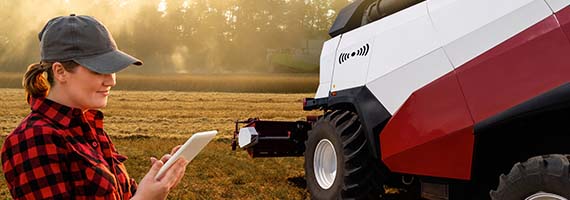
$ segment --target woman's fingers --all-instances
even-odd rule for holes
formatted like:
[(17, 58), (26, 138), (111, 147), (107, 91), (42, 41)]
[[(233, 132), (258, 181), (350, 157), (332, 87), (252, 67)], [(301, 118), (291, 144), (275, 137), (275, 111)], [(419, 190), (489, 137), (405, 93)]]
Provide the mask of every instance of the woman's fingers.
[(147, 174), (143, 177), (138, 186), (137, 191), (133, 199), (166, 199), (171, 187), (164, 183), (159, 180), (155, 179), (156, 175), (160, 169), (164, 164), (162, 161), (152, 156), (150, 159), (152, 165)]
[(152, 157), (150, 158), (151, 162), (151, 168), (147, 174), (148, 175), (152, 175), (152, 177), (156, 176), (156, 175), (160, 169), (164, 164), (165, 163), (160, 160), (158, 160), (154, 157)]
[(171, 154), (165, 154), (160, 160), (164, 163), (166, 163), (168, 160), (169, 159), (171, 158)]
[(174, 147), (171, 152), (172, 156), (176, 151), (178, 151), (182, 145), (177, 145), (179, 146)]
[(185, 170), (187, 165), (188, 165), (188, 161), (182, 158), (177, 160), (174, 164), (168, 171), (161, 180), (161, 181), (166, 182), (168, 182), (172, 187), (176, 185), (184, 175)]
[(186, 164), (181, 172), (181, 173), (174, 182), (173, 186), (179, 185), (177, 184), (180, 183), (185, 174), (185, 171), (187, 164)]

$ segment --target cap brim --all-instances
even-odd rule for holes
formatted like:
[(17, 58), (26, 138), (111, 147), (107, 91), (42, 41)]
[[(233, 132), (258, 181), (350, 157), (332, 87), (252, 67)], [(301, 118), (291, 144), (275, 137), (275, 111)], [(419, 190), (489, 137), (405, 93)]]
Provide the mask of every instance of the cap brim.
[(139, 66), (143, 64), (142, 61), (119, 50), (114, 50), (107, 53), (101, 54), (99, 55), (80, 58), (74, 58), (73, 60), (79, 64), (95, 72), (103, 74), (109, 74), (118, 72), (124, 69), (130, 65), (137, 65)]

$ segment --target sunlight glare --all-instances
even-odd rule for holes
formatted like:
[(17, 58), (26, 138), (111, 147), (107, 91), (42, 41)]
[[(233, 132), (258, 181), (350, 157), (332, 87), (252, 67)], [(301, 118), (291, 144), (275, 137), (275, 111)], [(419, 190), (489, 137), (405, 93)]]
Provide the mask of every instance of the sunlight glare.
[(159, 4), (158, 5), (157, 10), (158, 12), (162, 12), (163, 13), (161, 17), (162, 17), (166, 16), (167, 12), (166, 9), (167, 11), (167, 4), (166, 0), (161, 0)]

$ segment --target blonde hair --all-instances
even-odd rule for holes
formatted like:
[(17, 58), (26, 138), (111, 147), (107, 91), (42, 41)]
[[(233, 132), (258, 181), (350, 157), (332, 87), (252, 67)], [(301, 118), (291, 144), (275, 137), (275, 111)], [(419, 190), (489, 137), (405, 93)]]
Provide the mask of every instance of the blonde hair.
[[(53, 72), (51, 69), (54, 62), (42, 62), (29, 65), (23, 79), (22, 83), (24, 88), (26, 92), (26, 97), (28, 102), (30, 102), (31, 97), (44, 97), (48, 95), (49, 90), (54, 83)], [(63, 61), (65, 62), (60, 62), (66, 71), (72, 72), (79, 64), (73, 61)]]

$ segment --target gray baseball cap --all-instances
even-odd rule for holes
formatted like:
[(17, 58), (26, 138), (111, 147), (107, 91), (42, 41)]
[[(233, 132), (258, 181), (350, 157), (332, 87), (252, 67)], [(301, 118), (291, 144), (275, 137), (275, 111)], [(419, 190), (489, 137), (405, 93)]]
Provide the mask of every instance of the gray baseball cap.
[(119, 50), (114, 40), (106, 27), (93, 17), (89, 16), (71, 14), (70, 16), (62, 16), (50, 19), (38, 35), (40, 42), (41, 60), (46, 62), (63, 61), (68, 61), (72, 60), (85, 67), (98, 73), (105, 74), (109, 74), (118, 72), (132, 64), (137, 65), (143, 65), (142, 61)]

